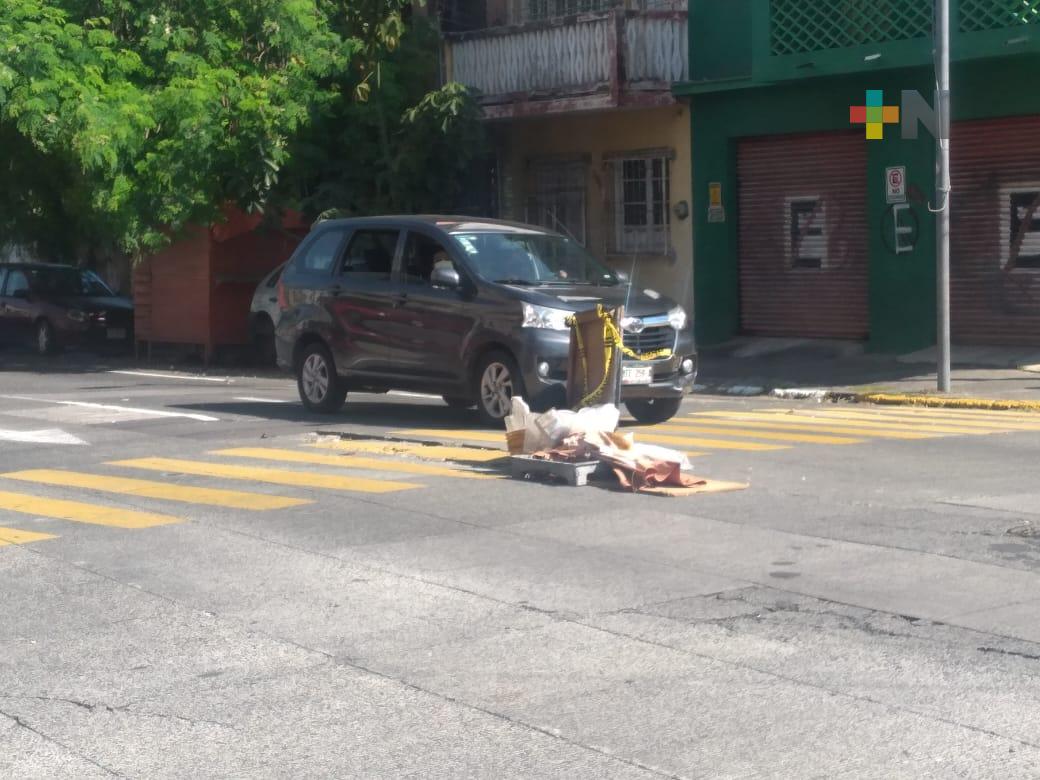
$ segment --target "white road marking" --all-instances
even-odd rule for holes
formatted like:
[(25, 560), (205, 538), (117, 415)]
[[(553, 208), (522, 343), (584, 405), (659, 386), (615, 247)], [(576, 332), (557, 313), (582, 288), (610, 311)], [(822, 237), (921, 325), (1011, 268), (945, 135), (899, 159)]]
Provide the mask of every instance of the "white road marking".
[(170, 418), (179, 418), (205, 422), (219, 421), (219, 418), (200, 414), (157, 410), (86, 402), (44, 399), (22, 396), (6, 395), (1, 397), (16, 400), (40, 403), (47, 403), (79, 408), (125, 414), (140, 415), (147, 417)]
[(60, 429), (43, 429), (31, 431), (21, 431), (0, 429), (0, 441), (5, 441), (22, 443), (45, 444), (87, 445), (87, 442)]
[(194, 381), (219, 382), (225, 384), (230, 384), (235, 381), (229, 377), (213, 377), (197, 375), (151, 372), (127, 370), (111, 370), (107, 373), (152, 378), (157, 378), (177, 380)]
[(439, 399), (442, 397), (438, 395), (400, 391), (391, 391), (387, 394), (395, 396), (426, 399)]
[(262, 403), (280, 404), (291, 403), (292, 401), (281, 399), (262, 398), (258, 397), (244, 396), (235, 396), (234, 400), (243, 402)]

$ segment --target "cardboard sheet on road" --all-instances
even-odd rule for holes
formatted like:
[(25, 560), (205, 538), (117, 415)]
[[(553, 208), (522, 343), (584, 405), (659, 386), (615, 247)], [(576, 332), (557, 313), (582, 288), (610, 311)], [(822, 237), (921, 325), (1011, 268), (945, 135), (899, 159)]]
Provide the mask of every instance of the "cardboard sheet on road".
[(665, 487), (645, 488), (638, 492), (643, 494), (670, 497), (683, 497), (701, 494), (731, 492), (749, 488), (749, 483), (730, 482), (718, 480), (706, 480), (703, 484), (687, 487)]

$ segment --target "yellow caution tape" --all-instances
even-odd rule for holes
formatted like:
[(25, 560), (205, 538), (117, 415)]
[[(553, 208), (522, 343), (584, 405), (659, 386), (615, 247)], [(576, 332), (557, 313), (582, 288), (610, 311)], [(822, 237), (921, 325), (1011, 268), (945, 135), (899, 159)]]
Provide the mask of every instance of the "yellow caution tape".
[[(604, 356), (604, 369), (603, 378), (598, 387), (581, 400), (579, 407), (584, 407), (602, 396), (609, 378), (616, 347), (627, 357), (643, 362), (671, 357), (674, 352), (670, 349), (662, 349), (640, 355), (624, 345), (622, 334), (608, 312), (604, 310), (602, 304), (597, 304), (596, 312), (603, 326)], [(584, 377), (583, 386), (588, 388), (589, 374), (586, 353), (580, 328), (576, 328), (576, 317), (568, 317), (565, 323), (574, 329), (578, 349)]]

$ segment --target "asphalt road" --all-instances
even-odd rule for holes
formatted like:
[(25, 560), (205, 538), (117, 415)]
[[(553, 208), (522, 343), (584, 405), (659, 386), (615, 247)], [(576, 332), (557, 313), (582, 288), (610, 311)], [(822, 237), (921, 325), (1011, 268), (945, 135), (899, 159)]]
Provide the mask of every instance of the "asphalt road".
[(1035, 777), (1040, 775), (1040, 498), (1036, 483), (1040, 418), (985, 412), (923, 412), (750, 399), (691, 398), (677, 421), (636, 435), (693, 453), (699, 475), (749, 484), (745, 490), (673, 499), (497, 478), (498, 437), (435, 400), (400, 395), (354, 397), (337, 417), (309, 416), (297, 405), (293, 383), (279, 378), (199, 377), (111, 364), (17, 362), (0, 357), (0, 778), (347, 777)]

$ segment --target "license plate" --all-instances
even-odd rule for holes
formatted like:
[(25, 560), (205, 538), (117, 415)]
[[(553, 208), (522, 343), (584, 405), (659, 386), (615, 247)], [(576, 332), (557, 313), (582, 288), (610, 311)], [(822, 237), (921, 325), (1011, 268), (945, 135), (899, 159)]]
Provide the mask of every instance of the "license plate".
[(653, 375), (653, 370), (652, 366), (632, 365), (622, 365), (622, 385), (647, 385), (652, 383)]
[(126, 329), (122, 328), (108, 328), (107, 331), (107, 338), (112, 340), (121, 339), (125, 339), (127, 335)]

